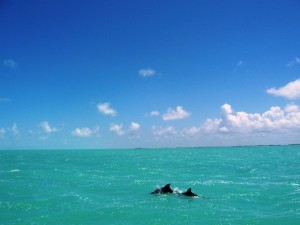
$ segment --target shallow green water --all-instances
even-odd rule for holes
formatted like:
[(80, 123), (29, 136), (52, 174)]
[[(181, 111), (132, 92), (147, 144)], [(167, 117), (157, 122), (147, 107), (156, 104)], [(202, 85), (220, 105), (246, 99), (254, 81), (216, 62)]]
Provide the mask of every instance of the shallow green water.
[[(0, 224), (181, 224), (300, 224), (300, 146), (261, 146), (259, 147), (189, 148), (167, 149), (109, 150), (87, 150), (25, 151), (0, 151)], [(171, 182), (171, 187), (183, 191), (191, 187), (194, 192), (205, 197), (199, 199), (184, 197), (176, 194), (155, 196), (148, 194), (159, 186), (164, 185)]]

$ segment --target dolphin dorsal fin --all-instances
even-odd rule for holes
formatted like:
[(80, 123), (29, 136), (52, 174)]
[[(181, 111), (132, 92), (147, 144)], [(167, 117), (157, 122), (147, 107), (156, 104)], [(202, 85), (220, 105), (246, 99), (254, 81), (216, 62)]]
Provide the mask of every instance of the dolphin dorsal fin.
[(192, 193), (191, 189), (190, 187), (187, 191), (187, 193)]
[(173, 193), (173, 191), (170, 187), (170, 184), (168, 184), (166, 185), (161, 189), (167, 193)]

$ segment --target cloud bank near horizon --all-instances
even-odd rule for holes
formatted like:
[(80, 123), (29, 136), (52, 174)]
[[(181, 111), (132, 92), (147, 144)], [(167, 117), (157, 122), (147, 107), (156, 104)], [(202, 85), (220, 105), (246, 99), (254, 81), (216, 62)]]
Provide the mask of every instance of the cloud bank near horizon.
[[(259, 134), (271, 135), (299, 133), (300, 129), (300, 106), (294, 103), (288, 103), (285, 107), (275, 106), (270, 107), (267, 111), (260, 113), (255, 112), (253, 113), (235, 110), (230, 104), (226, 103), (220, 107), (221, 111), (220, 116), (215, 118), (208, 118), (198, 125), (196, 124), (190, 127), (184, 127), (179, 129), (176, 125), (177, 121), (190, 117), (192, 113), (188, 111), (182, 106), (178, 106), (175, 108), (170, 108), (162, 115), (157, 109), (145, 114), (148, 120), (154, 120), (158, 115), (161, 119), (159, 123), (156, 119), (154, 124), (147, 128), (143, 127), (143, 130), (149, 135), (143, 139), (165, 140), (168, 139), (176, 140), (188, 140), (192, 139), (197, 140), (203, 139), (203, 137), (228, 137), (229, 133), (232, 139), (239, 137), (242, 135), (249, 136)], [(143, 138), (141, 130), (142, 126), (140, 122), (131, 122), (127, 129), (120, 123), (111, 122), (108, 129), (112, 133), (120, 137), (122, 136), (129, 137), (133, 136)], [(296, 99), (300, 98), (300, 78), (279, 88), (275, 88), (267, 89), (267, 93), (277, 96), (281, 96), (290, 99)], [(49, 139), (51, 133), (56, 133), (63, 130), (53, 126), (47, 121), (43, 121), (37, 125), (39, 129), (36, 131), (29, 130), (26, 134), (39, 135), (38, 139), (44, 141)], [(101, 138), (99, 132), (100, 128), (97, 124), (94, 129), (87, 127), (78, 127), (73, 129), (69, 134), (75, 138), (83, 138), (92, 137)], [(13, 126), (5, 127), (0, 127), (0, 138), (5, 139), (6, 137), (23, 136), (21, 130), (14, 121)], [(109, 120), (114, 120), (113, 118), (117, 115), (117, 111), (110, 106), (110, 103), (106, 102), (97, 104), (97, 111), (107, 116)]]
[[(220, 117), (214, 118), (208, 118), (203, 122), (198, 125), (178, 129), (176, 126), (176, 118), (173, 124), (167, 125), (167, 120), (161, 120), (166, 124), (157, 125), (153, 125), (149, 128), (143, 128), (144, 132), (141, 133), (141, 124), (137, 122), (131, 122), (128, 127), (128, 129), (124, 129), (123, 123), (111, 123), (108, 130), (120, 137), (124, 136), (129, 137), (133, 135), (138, 135), (139, 138), (145, 138), (149, 140), (153, 139), (159, 142), (168, 139), (177, 140), (202, 140), (211, 137), (217, 138), (228, 137), (229, 133), (232, 139), (237, 138), (241, 135), (249, 137), (254, 136), (258, 134), (262, 134), (270, 136), (274, 135), (283, 134), (288, 135), (294, 133), (299, 133), (300, 129), (300, 106), (296, 104), (288, 104), (284, 107), (274, 106), (270, 107), (267, 111), (260, 113), (251, 113), (243, 111), (236, 111), (230, 104), (226, 103), (221, 106), (221, 112)], [(87, 127), (77, 128), (73, 129), (69, 134), (75, 138), (84, 138), (93, 137), (101, 139), (102, 138), (99, 133), (99, 126), (97, 126), (93, 129)], [(19, 128), (15, 122), (10, 128), (0, 127), (0, 138), (2, 139), (8, 136), (23, 136)], [(39, 140), (48, 140), (50, 134), (62, 130), (50, 125), (49, 121), (44, 121), (39, 124), (39, 127), (46, 136), (39, 137)], [(171, 119), (181, 114), (180, 118), (189, 115), (183, 108), (177, 107), (177, 110), (169, 110)], [(41, 132), (31, 132), (33, 136), (34, 134), (41, 135)], [(141, 134), (145, 135), (151, 135), (149, 136), (141, 136)], [(201, 146), (201, 141), (199, 143)]]

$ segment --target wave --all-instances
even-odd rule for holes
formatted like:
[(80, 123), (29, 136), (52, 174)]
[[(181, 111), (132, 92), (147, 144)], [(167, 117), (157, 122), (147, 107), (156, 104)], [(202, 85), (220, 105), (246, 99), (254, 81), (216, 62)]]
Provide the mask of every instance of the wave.
[(15, 172), (20, 172), (20, 170), (18, 169), (15, 169), (8, 171), (12, 173)]

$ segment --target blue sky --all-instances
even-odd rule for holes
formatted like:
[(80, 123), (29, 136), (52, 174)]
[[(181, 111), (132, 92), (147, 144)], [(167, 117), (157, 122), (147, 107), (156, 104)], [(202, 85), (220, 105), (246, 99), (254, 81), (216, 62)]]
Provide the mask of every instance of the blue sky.
[(140, 0), (118, 1), (73, 1), (1, 0), (0, 8), (0, 149), (116, 148), (197, 146), (218, 145), (281, 144), (300, 143), (300, 21), (300, 4), (299, 0), (279, 1), (194, 1), (189, 0), (155, 1)]

